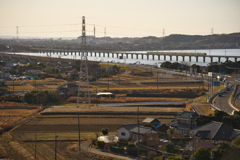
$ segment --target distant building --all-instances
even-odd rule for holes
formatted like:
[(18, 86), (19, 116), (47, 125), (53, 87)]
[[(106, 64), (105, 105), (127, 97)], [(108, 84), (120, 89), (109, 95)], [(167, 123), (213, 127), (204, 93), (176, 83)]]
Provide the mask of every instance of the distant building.
[(195, 112), (184, 111), (184, 112), (176, 116), (177, 120), (178, 121), (174, 122), (168, 123), (168, 127), (169, 125), (172, 129), (173, 128), (178, 131), (183, 135), (184, 134), (188, 134), (191, 129), (195, 128), (195, 120), (200, 116)]
[(57, 90), (58, 90), (60, 96), (67, 97), (72, 96), (76, 96), (77, 94), (78, 89), (78, 85), (74, 84), (68, 84), (60, 86), (59, 86)]

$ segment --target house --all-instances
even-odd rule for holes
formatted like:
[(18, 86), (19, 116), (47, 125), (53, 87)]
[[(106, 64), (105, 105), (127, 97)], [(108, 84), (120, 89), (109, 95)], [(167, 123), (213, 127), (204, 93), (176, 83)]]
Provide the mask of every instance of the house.
[(191, 133), (193, 133), (194, 137), (195, 138), (196, 138), (200, 141), (210, 141), (214, 143), (214, 144), (218, 144), (220, 142), (224, 142), (229, 143), (238, 136), (240, 136), (240, 130), (234, 129), (226, 125), (221, 122), (212, 121), (212, 122), (206, 124), (197, 128), (192, 130)]
[(141, 127), (136, 127), (130, 130), (131, 137), (130, 141), (134, 142), (138, 140), (138, 134), (139, 136), (139, 140), (145, 141), (148, 144), (146, 145), (153, 148), (157, 148), (159, 144), (158, 139), (159, 141), (159, 136), (158, 132), (154, 131), (152, 128), (148, 127), (147, 127), (139, 126)]
[[(129, 125), (123, 125), (116, 129), (117, 131), (117, 136), (120, 138), (130, 139), (131, 137), (130, 130), (138, 126), (138, 124), (128, 124)], [(139, 125), (143, 125), (141, 124), (139, 124)]]
[(67, 84), (65, 85), (59, 86), (58, 89), (59, 95), (63, 96), (64, 94), (66, 97), (71, 96), (76, 96), (77, 94), (78, 89), (78, 85), (74, 84)]
[(166, 132), (169, 128), (169, 127), (165, 125), (167, 124), (161, 124), (161, 123), (158, 119), (154, 118), (147, 118), (142, 121), (142, 122), (146, 124), (149, 123), (153, 125), (158, 132), (162, 133), (166, 133)]
[(176, 128), (174, 129), (178, 131), (183, 135), (184, 134), (188, 134), (190, 130), (194, 128), (195, 126), (195, 121), (199, 116), (198, 114), (194, 112), (184, 111), (184, 112), (176, 116), (177, 120), (177, 121), (166, 124), (172, 128)]

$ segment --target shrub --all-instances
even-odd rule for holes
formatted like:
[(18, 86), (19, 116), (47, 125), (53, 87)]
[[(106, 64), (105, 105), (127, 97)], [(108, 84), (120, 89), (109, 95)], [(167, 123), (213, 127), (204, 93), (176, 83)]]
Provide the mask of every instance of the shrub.
[(127, 140), (123, 138), (119, 138), (118, 143), (119, 146), (127, 146), (128, 144), (128, 140)]
[(103, 141), (97, 141), (97, 146), (100, 148), (104, 148), (105, 142)]
[(97, 146), (97, 144), (98, 140), (96, 139), (92, 139), (91, 141), (93, 142), (91, 144), (95, 145), (93, 146)]
[(10, 124), (0, 124), (0, 127), (4, 129), (4, 131), (9, 131), (13, 126)]
[(198, 97), (199, 96), (205, 95), (205, 91), (202, 91), (198, 93)]
[(0, 133), (1, 135), (4, 131), (4, 130), (1, 126), (0, 128)]
[(22, 116), (22, 118), (26, 118), (32, 115), (30, 114), (26, 114)]
[(235, 138), (232, 142), (232, 144), (239, 146), (240, 146), (240, 137)]
[(124, 148), (113, 146), (111, 146), (110, 149), (110, 151), (118, 153), (123, 153), (124, 152)]

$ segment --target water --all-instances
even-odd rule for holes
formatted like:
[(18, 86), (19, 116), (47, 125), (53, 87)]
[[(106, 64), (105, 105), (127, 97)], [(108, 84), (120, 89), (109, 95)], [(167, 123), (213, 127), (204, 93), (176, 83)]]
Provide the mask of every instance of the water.
[[(133, 55), (133, 59), (126, 59), (127, 58), (121, 59), (117, 59), (115, 54), (115, 58), (111, 58), (112, 56), (110, 53), (110, 58), (104, 57), (103, 57), (102, 53), (100, 58), (98, 54), (97, 53), (97, 57), (94, 57), (88, 56), (88, 59), (92, 61), (110, 62), (117, 63), (125, 63), (129, 64), (130, 63), (134, 63), (138, 61), (142, 64), (149, 64), (151, 65), (156, 64), (160, 65), (163, 62), (164, 56), (160, 56), (160, 60), (152, 60), (152, 56), (149, 56), (149, 60), (147, 60), (145, 56), (143, 60), (141, 59), (137, 59), (136, 55)], [(205, 53), (208, 55), (236, 56), (240, 56), (240, 49), (210, 49), (212, 50), (207, 49), (203, 50), (202, 49), (198, 50), (162, 50), (158, 52), (190, 52)], [(203, 62), (203, 58), (201, 57), (197, 58), (199, 62), (196, 62), (196, 58), (192, 55), (191, 62), (189, 62), (189, 58), (187, 55), (185, 58), (185, 63), (187, 63), (190, 65), (194, 64), (203, 65), (207, 65), (207, 63), (210, 63), (210, 58), (206, 58), (206, 60), (204, 64)], [(77, 56), (73, 55), (74, 56), (70, 55), (65, 56), (63, 52), (62, 55), (58, 55), (52, 54), (51, 53), (51, 57), (59, 57), (59, 56), (63, 59), (80, 59), (80, 57), (77, 52)], [(44, 53), (45, 54), (35, 53), (26, 53), (20, 52), (22, 53), (14, 53), (17, 54), (32, 55), (45, 56), (45, 57), (50, 55), (48, 52), (48, 54)], [(123, 52), (118, 52), (121, 53), (147, 53), (147, 51), (121, 51)], [(178, 58), (178, 62), (182, 64), (182, 58), (180, 55)], [(171, 62), (176, 62), (176, 58), (174, 55)], [(218, 62), (218, 58), (216, 57), (217, 58), (213, 58), (213, 62)], [(166, 55), (166, 61), (170, 61), (170, 57)], [(225, 58), (221, 58), (221, 62), (225, 62), (226, 60)], [(228, 59), (234, 62), (235, 60), (234, 58), (230, 58)], [(157, 59), (157, 56), (154, 58)], [(130, 58), (130, 54), (129, 57)]]

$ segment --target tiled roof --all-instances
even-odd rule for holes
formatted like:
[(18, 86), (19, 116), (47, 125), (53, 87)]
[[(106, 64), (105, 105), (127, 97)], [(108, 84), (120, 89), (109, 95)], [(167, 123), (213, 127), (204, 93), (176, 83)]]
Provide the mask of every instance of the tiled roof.
[(200, 137), (200, 139), (204, 139), (219, 140), (230, 140), (234, 138), (238, 135), (240, 135), (240, 130), (237, 130), (230, 127), (220, 122), (213, 121), (209, 123), (197, 128), (193, 130), (195, 136)]
[(75, 84), (68, 84), (60, 86), (60, 88), (74, 88), (79, 86)]
[(150, 123), (156, 119), (158, 121), (156, 118), (147, 118), (142, 121), (142, 122), (146, 123)]
[(199, 115), (195, 112), (184, 111), (184, 112), (176, 116), (178, 118), (183, 118), (192, 119), (196, 119)]
[[(152, 131), (152, 129), (148, 127), (139, 127), (139, 134), (145, 134), (149, 132), (152, 132), (156, 133), (158, 132)], [(138, 133), (138, 127), (136, 127), (132, 129), (129, 131), (133, 133)]]
[[(129, 131), (134, 128), (138, 126), (138, 124), (130, 124), (126, 125), (123, 125), (117, 128), (118, 129), (122, 127), (123, 127)], [(142, 124), (139, 124), (140, 127)]]

